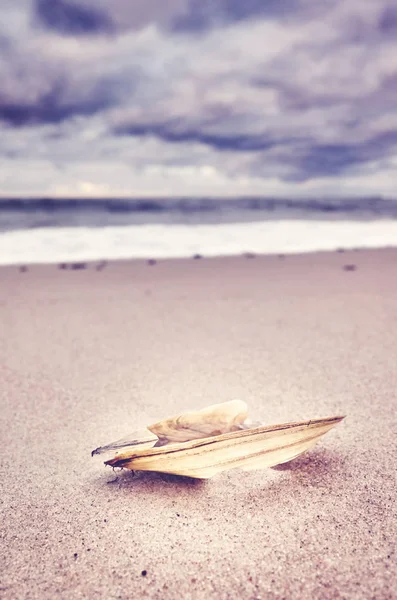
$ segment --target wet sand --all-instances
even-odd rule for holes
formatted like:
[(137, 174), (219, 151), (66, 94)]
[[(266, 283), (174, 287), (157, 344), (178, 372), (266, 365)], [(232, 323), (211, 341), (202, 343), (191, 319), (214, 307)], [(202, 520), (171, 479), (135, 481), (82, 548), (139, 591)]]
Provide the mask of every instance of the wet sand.
[[(103, 598), (300, 598), (389, 599), (397, 596), (397, 540), (397, 249), (278, 257), (246, 256), (236, 258), (146, 262), (140, 261), (53, 266), (5, 267), (0, 269), (1, 478), (2, 528), (0, 595), (4, 599)], [(270, 424), (343, 414), (348, 417), (304, 456), (278, 468), (252, 472), (229, 471), (206, 482), (148, 473), (113, 472), (99, 457), (91, 458), (90, 451), (164, 416), (239, 397), (249, 403), (251, 417)]]

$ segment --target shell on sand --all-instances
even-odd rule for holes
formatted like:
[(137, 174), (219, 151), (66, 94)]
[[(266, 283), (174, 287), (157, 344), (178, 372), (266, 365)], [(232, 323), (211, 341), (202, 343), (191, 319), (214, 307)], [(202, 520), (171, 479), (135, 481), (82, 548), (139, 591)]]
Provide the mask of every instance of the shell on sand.
[(327, 432), (345, 417), (339, 416), (300, 422), (269, 426), (250, 426), (246, 419), (248, 410), (245, 403), (241, 401), (232, 401), (221, 404), (217, 404), (200, 411), (187, 413), (161, 421), (147, 428), (154, 436), (147, 433), (130, 436), (112, 444), (94, 450), (92, 454), (113, 451), (116, 455), (104, 463), (116, 467), (122, 467), (134, 470), (162, 472), (202, 479), (209, 478), (223, 471), (236, 468), (251, 470), (274, 466), (291, 460), (312, 447)]

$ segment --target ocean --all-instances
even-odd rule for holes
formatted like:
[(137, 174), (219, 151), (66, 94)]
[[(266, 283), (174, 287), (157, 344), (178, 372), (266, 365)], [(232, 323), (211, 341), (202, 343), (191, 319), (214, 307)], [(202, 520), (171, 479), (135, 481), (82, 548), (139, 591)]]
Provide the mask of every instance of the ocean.
[(341, 249), (397, 246), (397, 200), (378, 197), (337, 199), (292, 199), (247, 197), (228, 199), (217, 198), (65, 199), (0, 198), (0, 261), (1, 265), (139, 258), (153, 259), (200, 256), (238, 255), (244, 253), (295, 253)]

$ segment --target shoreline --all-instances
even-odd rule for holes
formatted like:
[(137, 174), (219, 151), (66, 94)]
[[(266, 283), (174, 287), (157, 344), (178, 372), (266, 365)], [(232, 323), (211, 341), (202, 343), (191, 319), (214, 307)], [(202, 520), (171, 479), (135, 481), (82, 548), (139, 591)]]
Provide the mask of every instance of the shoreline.
[(180, 224), (158, 225), (150, 224), (100, 227), (96, 228), (74, 227), (66, 228), (46, 227), (8, 232), (0, 235), (0, 263), (8, 264), (76, 262), (108, 260), (186, 258), (197, 254), (208, 257), (235, 256), (250, 253), (263, 255), (284, 253), (289, 254), (359, 248), (373, 248), (397, 246), (397, 220), (384, 219), (370, 222), (344, 221), (288, 221), (260, 222), (208, 225), (192, 225)]
[(377, 253), (397, 252), (397, 242), (395, 246), (391, 245), (372, 247), (337, 248), (328, 250), (312, 250), (297, 252), (290, 251), (262, 253), (258, 252), (243, 252), (235, 254), (230, 254), (208, 255), (198, 253), (187, 256), (169, 257), (149, 257), (113, 258), (107, 259), (97, 258), (84, 260), (72, 259), (62, 261), (38, 262), (31, 262), (25, 261), (0, 264), (0, 270), (4, 269), (13, 268), (19, 269), (24, 267), (28, 268), (56, 268), (60, 270), (98, 270), (100, 271), (111, 265), (145, 265), (154, 266), (158, 264), (180, 263), (220, 261), (233, 261), (242, 259), (251, 260), (257, 259), (261, 260), (276, 259), (281, 260), (291, 258), (312, 258), (328, 256), (336, 254), (350, 256), (354, 256), (358, 253), (368, 254)]

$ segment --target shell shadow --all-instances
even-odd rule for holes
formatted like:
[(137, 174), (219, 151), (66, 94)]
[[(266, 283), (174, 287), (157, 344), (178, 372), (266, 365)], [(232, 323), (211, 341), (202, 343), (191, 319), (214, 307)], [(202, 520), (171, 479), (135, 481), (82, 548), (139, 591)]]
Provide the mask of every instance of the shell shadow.
[(265, 477), (259, 481), (256, 477), (252, 482), (246, 481), (240, 496), (241, 500), (248, 510), (256, 510), (259, 505), (267, 514), (272, 510), (276, 516), (288, 513), (299, 516), (299, 510), (325, 504), (324, 497), (333, 497), (346, 493), (350, 493), (353, 474), (346, 456), (324, 449), (313, 450), (289, 462), (270, 469), (270, 477)]
[[(264, 481), (264, 485), (270, 488), (287, 485), (294, 485), (298, 487), (307, 487), (307, 485), (317, 485), (320, 481), (324, 484), (330, 483), (339, 475), (341, 471), (345, 471), (345, 460), (343, 456), (325, 449), (314, 449), (287, 463), (275, 466), (271, 470), (290, 476), (274, 480)], [(202, 491), (209, 485), (217, 485), (217, 479), (221, 480), (226, 474), (220, 474), (210, 480), (197, 479), (178, 475), (147, 471), (131, 471), (127, 469), (119, 469), (111, 473), (107, 472), (100, 478), (99, 486), (109, 488), (113, 487), (119, 491), (131, 490), (150, 493), (161, 493), (166, 490), (176, 494), (190, 490)], [(228, 474), (229, 477), (236, 478), (255, 477), (255, 473), (264, 473), (269, 470), (265, 469), (246, 473), (231, 470)], [(247, 486), (251, 485), (246, 481)]]
[(204, 480), (164, 473), (148, 471), (131, 471), (127, 469), (123, 469), (114, 473), (105, 483), (110, 486), (114, 486), (120, 489), (140, 489), (144, 488), (148, 491), (154, 487), (158, 489), (164, 488), (168, 489), (172, 487), (176, 489), (200, 488), (205, 486), (207, 480)]
[(274, 475), (278, 474), (277, 478), (272, 480), (266, 488), (268, 493), (272, 491), (282, 493), (288, 490), (299, 494), (308, 488), (318, 488), (332, 490), (337, 480), (341, 490), (352, 475), (346, 460), (346, 456), (340, 454), (323, 448), (311, 450), (308, 452), (287, 463), (281, 464), (272, 468)]
[(313, 449), (288, 462), (272, 467), (274, 471), (288, 472), (316, 477), (323, 477), (331, 473), (336, 471), (344, 465), (344, 458), (338, 454), (322, 448)]

